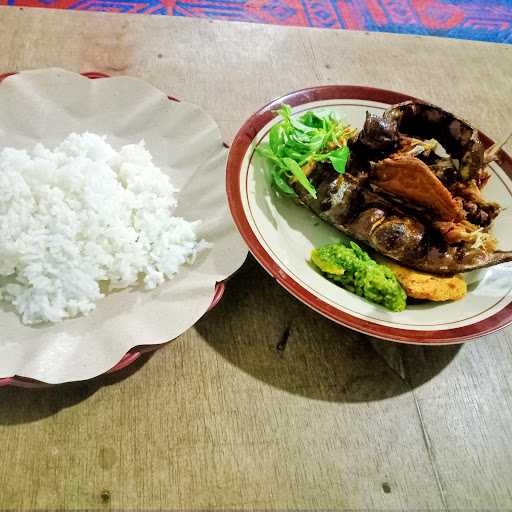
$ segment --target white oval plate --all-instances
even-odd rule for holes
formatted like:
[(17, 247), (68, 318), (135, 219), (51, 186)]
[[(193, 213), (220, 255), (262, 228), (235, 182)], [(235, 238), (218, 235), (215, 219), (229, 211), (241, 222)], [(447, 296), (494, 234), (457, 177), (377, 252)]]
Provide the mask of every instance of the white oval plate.
[[(267, 139), (270, 128), (278, 121), (273, 112), (283, 103), (291, 104), (295, 116), (307, 110), (335, 112), (356, 128), (362, 128), (367, 111), (379, 114), (392, 104), (412, 98), (390, 91), (354, 86), (325, 86), (299, 91), (275, 100), (252, 116), (239, 131), (231, 148), (228, 160), (227, 188), (231, 210), (238, 228), (258, 261), (291, 293), (314, 309), (339, 323), (374, 336), (397, 341), (431, 344), (460, 342), (492, 332), (512, 322), (512, 264), (506, 264), (465, 274), (469, 292), (464, 299), (454, 302), (417, 304), (408, 306), (404, 312), (394, 313), (357, 296), (337, 286), (323, 277), (309, 265), (308, 260), (313, 247), (339, 240), (344, 237), (340, 232), (320, 220), (308, 210), (285, 198), (280, 198), (273, 194), (265, 174), (265, 162), (255, 154), (255, 148)], [(501, 157), (502, 165), (491, 164), (492, 176), (483, 194), (502, 205), (504, 209), (493, 228), (503, 249), (512, 249), (512, 233), (510, 229), (512, 200), (512, 160), (502, 152)], [(492, 142), (482, 133), (482, 141), (488, 147)]]

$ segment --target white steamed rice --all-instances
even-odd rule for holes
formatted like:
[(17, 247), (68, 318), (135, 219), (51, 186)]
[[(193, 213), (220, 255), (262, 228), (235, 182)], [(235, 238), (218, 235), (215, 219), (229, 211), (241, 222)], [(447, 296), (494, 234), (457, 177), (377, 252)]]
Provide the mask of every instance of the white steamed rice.
[(176, 191), (169, 179), (153, 162), (143, 143), (123, 146), (118, 153), (107, 143), (106, 138), (90, 133), (70, 135), (53, 151), (38, 143), (31, 151), (4, 148), (0, 154), (0, 299), (12, 303), (26, 324), (48, 321), (55, 322), (94, 310), (96, 301), (109, 289), (119, 289), (142, 283), (145, 288), (152, 289), (177, 273), (181, 265), (192, 262), (204, 243), (198, 240), (195, 231), (198, 223), (171, 216), (176, 204)]

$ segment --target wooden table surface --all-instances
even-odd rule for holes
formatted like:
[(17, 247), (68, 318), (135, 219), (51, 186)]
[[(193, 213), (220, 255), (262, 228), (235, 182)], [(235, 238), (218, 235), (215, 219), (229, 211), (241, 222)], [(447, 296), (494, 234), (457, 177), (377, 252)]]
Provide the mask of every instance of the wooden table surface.
[[(512, 509), (512, 329), (460, 346), (428, 349), (376, 341), (331, 323), (290, 297), (250, 258), (230, 283), (220, 305), (174, 342), (120, 375), (38, 391), (0, 389), (0, 509), (131, 509), (280, 508), (487, 510)], [(57, 66), (79, 71), (95, 70), (142, 77), (170, 94), (199, 104), (214, 116), (228, 142), (247, 115), (271, 99), (289, 91), (316, 84), (361, 84), (394, 89), (433, 101), (467, 117), (495, 139), (504, 135), (512, 120), (512, 46), (393, 35), (299, 29), (153, 16), (98, 14), (2, 7), (0, 11), (0, 71)]]

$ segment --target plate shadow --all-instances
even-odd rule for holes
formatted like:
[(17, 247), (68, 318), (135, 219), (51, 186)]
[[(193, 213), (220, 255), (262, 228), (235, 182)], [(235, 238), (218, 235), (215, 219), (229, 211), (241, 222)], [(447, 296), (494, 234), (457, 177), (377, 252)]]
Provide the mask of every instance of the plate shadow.
[(74, 406), (86, 400), (104, 386), (114, 385), (121, 382), (141, 369), (155, 352), (148, 352), (141, 355), (135, 362), (121, 370), (111, 374), (106, 374), (84, 381), (68, 383), (44, 388), (27, 389), (9, 386), (0, 388), (0, 425), (10, 425), (30, 423), (53, 415), (64, 409)]
[(227, 284), (224, 299), (197, 323), (195, 328), (208, 344), (232, 364), (252, 376), (268, 384), (291, 393), (319, 400), (343, 402), (359, 402), (381, 400), (406, 393), (437, 375), (450, 363), (461, 349), (461, 345), (426, 347), (401, 344), (374, 339), (339, 325), (321, 316), (294, 298), (280, 286), (279, 287), (250, 255), (239, 272), (233, 276)]

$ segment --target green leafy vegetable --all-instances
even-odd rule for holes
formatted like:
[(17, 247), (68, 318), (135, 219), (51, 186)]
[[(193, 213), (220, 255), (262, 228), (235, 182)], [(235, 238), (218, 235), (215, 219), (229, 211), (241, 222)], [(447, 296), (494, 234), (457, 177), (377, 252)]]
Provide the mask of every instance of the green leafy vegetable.
[(349, 150), (348, 146), (344, 146), (338, 150), (332, 151), (329, 155), (329, 159), (338, 173), (342, 174), (345, 172), (346, 165), (349, 157)]
[(316, 197), (316, 192), (305, 171), (305, 167), (315, 165), (316, 162), (331, 162), (335, 170), (341, 174), (345, 172), (350, 153), (347, 143), (355, 134), (355, 130), (341, 122), (333, 113), (322, 115), (309, 111), (298, 117), (293, 117), (291, 109), (288, 105), (283, 105), (278, 114), (282, 117), (282, 121), (272, 127), (269, 133), (269, 141), (257, 147), (257, 151), (260, 155), (267, 159), (272, 166), (270, 173), (273, 186), (284, 195), (296, 195), (291, 185), (297, 181), (312, 197)]
[(271, 173), (273, 180), (273, 182), (284, 194), (289, 195), (294, 195), (294, 190), (290, 186), (285, 179), (283, 179), (281, 175), (277, 173), (275, 169), (271, 169)]
[(373, 302), (381, 304), (392, 311), (398, 312), (404, 310), (406, 306), (406, 295), (394, 273), (387, 267), (376, 262), (354, 242), (343, 244), (332, 244), (313, 249), (311, 256), (311, 261), (326, 277), (350, 291)]
[(299, 183), (316, 199), (316, 192), (312, 184), (311, 184), (301, 168), (296, 161), (291, 158), (286, 157), (282, 158), (282, 162), (289, 171), (291, 171), (294, 176)]

